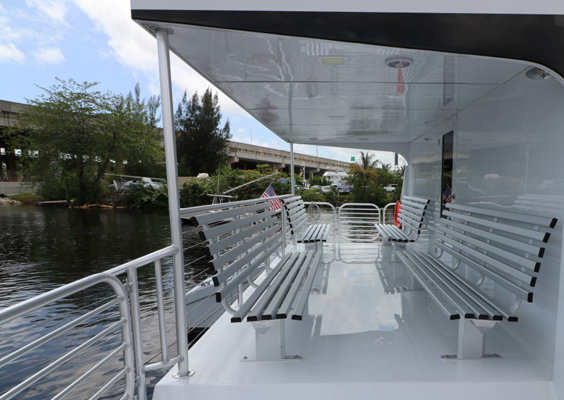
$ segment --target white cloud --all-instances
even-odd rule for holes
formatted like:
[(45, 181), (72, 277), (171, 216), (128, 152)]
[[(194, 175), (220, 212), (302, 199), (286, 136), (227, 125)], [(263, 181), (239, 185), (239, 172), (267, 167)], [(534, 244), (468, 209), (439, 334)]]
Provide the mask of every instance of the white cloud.
[(44, 64), (59, 64), (63, 62), (65, 58), (60, 48), (56, 47), (50, 47), (48, 48), (41, 48), (34, 52), (34, 57), (39, 63)]
[(26, 0), (26, 4), (30, 7), (38, 9), (39, 11), (54, 22), (61, 24), (68, 25), (66, 18), (66, 14), (68, 10), (66, 5), (63, 0)]
[(237, 131), (237, 133), (241, 134), (244, 133), (245, 129), (243, 128), (238, 128)]
[[(152, 37), (132, 20), (129, 1), (103, 0), (73, 0), (76, 5), (94, 22), (97, 29), (109, 36), (108, 44), (114, 57), (124, 66), (146, 75), (149, 79), (152, 87), (158, 87), (158, 71), (157, 48), (156, 40)], [(212, 85), (176, 56), (171, 54), (172, 83), (182, 91), (186, 90), (190, 94), (196, 91), (201, 94)], [(223, 94), (219, 93), (221, 112), (235, 114), (247, 113)], [(109, 14), (108, 10), (113, 10)]]
[(24, 53), (19, 50), (12, 42), (7, 44), (0, 44), (0, 62), (22, 62), (26, 59)]

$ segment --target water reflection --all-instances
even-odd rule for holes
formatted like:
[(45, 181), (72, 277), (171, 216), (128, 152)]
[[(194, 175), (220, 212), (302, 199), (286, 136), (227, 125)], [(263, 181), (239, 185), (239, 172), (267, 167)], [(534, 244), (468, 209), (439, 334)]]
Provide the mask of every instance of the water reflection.
[[(5, 307), (81, 278), (103, 271), (162, 248), (170, 244), (168, 213), (131, 210), (73, 210), (54, 208), (16, 207), (0, 207), (0, 307)], [(82, 315), (107, 301), (114, 294), (108, 285), (101, 284), (11, 322), (0, 327), (0, 357), (68, 322), (71, 316)], [(103, 314), (90, 320), (4, 368), (0, 370), (0, 394), (47, 365), (60, 355), (107, 327), (108, 321), (116, 321), (118, 307), (114, 307)], [(16, 398), (42, 399), (54, 395), (53, 390), (65, 386), (114, 349), (121, 335), (118, 330), (97, 342), (93, 348), (57, 370), (33, 389), (22, 393)], [(153, 359), (158, 353), (158, 329), (155, 312), (154, 268), (149, 266), (139, 270), (142, 321), (146, 361)], [(120, 367), (121, 361), (117, 358), (100, 372), (97, 379), (91, 379), (71, 394), (72, 399), (92, 396), (103, 381), (102, 375), (113, 375)], [(174, 331), (172, 299), (172, 271), (170, 258), (163, 261), (163, 271), (168, 333)], [(191, 263), (203, 255), (200, 248), (193, 248), (186, 255), (187, 285), (191, 285), (190, 278), (197, 275), (201, 280), (209, 274), (205, 260)], [(185, 245), (190, 247), (199, 240), (193, 228), (184, 228)], [(156, 371), (147, 380), (155, 382), (165, 371)], [(174, 343), (171, 333), (169, 343), (174, 354)]]

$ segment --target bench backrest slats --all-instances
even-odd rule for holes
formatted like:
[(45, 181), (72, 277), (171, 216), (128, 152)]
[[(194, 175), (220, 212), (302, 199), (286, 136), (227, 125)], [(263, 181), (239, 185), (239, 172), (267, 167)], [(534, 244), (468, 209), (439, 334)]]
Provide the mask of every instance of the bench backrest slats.
[(253, 204), (246, 206), (241, 206), (234, 208), (229, 209), (216, 212), (208, 213), (201, 215), (195, 216), (191, 218), (193, 225), (201, 225), (199, 226), (207, 225), (211, 223), (226, 219), (232, 218), (239, 215), (246, 213), (251, 213), (259, 211), (265, 211), (272, 206), (269, 202), (262, 202), (258, 204)]
[[(241, 230), (240, 232), (226, 237), (220, 237), (219, 239), (208, 245), (207, 249), (209, 257), (227, 248), (234, 245), (243, 240), (247, 237), (260, 231), (272, 225), (273, 222), (277, 222), (277, 218), (269, 218), (276, 214), (274, 210), (256, 215), (252, 217), (237, 221), (240, 222), (236, 227), (227, 227), (228, 231), (221, 233), (221, 234), (232, 231), (233, 229), (237, 229)], [(242, 230), (240, 228), (244, 226), (248, 226), (247, 229)], [(220, 227), (226, 228), (226, 224)], [(209, 236), (210, 239), (216, 236)], [(265, 221), (269, 225), (264, 225)], [(205, 238), (204, 232), (203, 234), (204, 238)]]
[(527, 301), (532, 302), (533, 293), (531, 288), (535, 286), (545, 249), (544, 244), (550, 239), (550, 231), (558, 220), (548, 217), (542, 217), (468, 206), (462, 206), (449, 203), (444, 206), (443, 217), (436, 223), (436, 245), (468, 266)]
[(294, 235), (299, 228), (308, 221), (307, 212), (305, 205), (301, 196), (296, 196), (289, 198), (283, 200), (284, 208), (287, 216), (291, 234)]
[(266, 199), (257, 199), (255, 203), (234, 206), (230, 208), (229, 202), (225, 204), (225, 209), (192, 217), (190, 222), (204, 227), (199, 236), (209, 241), (206, 251), (213, 259), (209, 262), (217, 272), (212, 278), (214, 285), (221, 287), (216, 294), (217, 301), (237, 290), (238, 286), (246, 281), (251, 281), (261, 272), (260, 268), (269, 260), (270, 256), (282, 247), (282, 237), (280, 224), (275, 210), (271, 210), (272, 204)]
[(400, 212), (398, 216), (398, 219), (402, 225), (406, 225), (413, 229), (413, 230), (417, 231), (421, 228), (422, 224), (422, 220), (421, 218), (417, 219), (414, 219), (410, 214), (404, 213), (400, 210)]
[[(217, 287), (221, 283), (226, 281), (237, 272), (241, 275), (247, 276), (253, 268), (245, 268), (245, 271), (240, 271), (245, 265), (250, 264), (256, 258), (260, 256), (272, 246), (278, 242), (280, 238), (279, 234), (270, 237), (259, 245), (253, 248), (246, 255), (245, 253), (247, 248), (246, 243), (234, 248), (238, 251), (239, 255), (243, 255), (243, 257), (239, 258), (231, 264), (221, 270), (217, 268), (219, 272), (213, 277), (214, 283)], [(273, 230), (278, 229), (275, 226)], [(256, 236), (260, 238), (262, 236)], [(239, 247), (242, 249), (239, 251)]]
[(448, 208), (462, 212), (477, 212), (482, 215), (500, 218), (529, 224), (533, 225), (537, 225), (550, 228), (554, 228), (558, 220), (557, 218), (540, 216), (531, 215), (491, 209), (484, 209), (475, 207), (458, 205), (449, 203)]
[(469, 258), (447, 246), (441, 243), (436, 243), (437, 247), (438, 247), (450, 254), (472, 268), (481, 273), (485, 276), (493, 280), (502, 286), (511, 291), (523, 299), (532, 302), (532, 298), (533, 294), (531, 290), (528, 290), (511, 280), (496, 274), (487, 268), (473, 261)]
[(544, 254), (545, 248), (536, 246), (506, 237), (495, 234), (488, 231), (483, 231), (477, 228), (467, 225), (461, 223), (455, 222), (451, 220), (449, 224), (452, 228), (458, 229), (474, 234), (482, 235), (485, 239), (498, 242), (499, 243), (511, 247), (523, 250), (524, 252), (529, 253), (538, 257), (542, 258)]
[(237, 289), (238, 285), (242, 283), (263, 263), (275, 252), (282, 242), (278, 236), (278, 240), (274, 242), (270, 248), (258, 258), (253, 261), (252, 265), (251, 265), (245, 269), (245, 273), (240, 273), (236, 275), (230, 280), (220, 289), (216, 293), (216, 300), (219, 301), (227, 295)]
[(401, 201), (401, 206), (398, 215), (398, 221), (401, 225), (403, 231), (409, 234), (413, 232), (417, 235), (419, 235), (423, 224), (423, 220), (429, 200), (410, 196), (404, 196)]
[[(501, 261), (496, 260), (480, 251), (466, 245), (464, 242), (471, 243), (471, 239), (463, 240), (459, 238), (454, 239), (444, 235), (440, 235), (436, 238), (443, 243), (451, 244), (456, 250), (461, 250), (471, 259), (478, 263), (486, 263), (489, 265), (493, 272), (502, 272), (522, 281), (529, 285), (534, 284), (533, 277), (533, 270), (527, 270), (521, 271), (516, 269)], [(444, 229), (443, 227), (439, 227), (439, 229)]]
[(215, 238), (226, 234), (261, 220), (268, 216), (272, 215), (276, 212), (266, 211), (266, 212), (254, 214), (249, 216), (245, 216), (245, 218), (235, 219), (230, 219), (225, 222), (225, 221), (211, 227), (207, 227), (205, 230), (200, 232), (200, 237), (204, 240), (210, 240)]
[[(275, 235), (279, 228), (278, 224), (274, 221), (269, 226), (265, 226), (266, 229), (258, 234), (248, 238), (237, 245), (222, 253), (216, 253), (216, 257), (211, 262), (216, 270), (222, 269), (225, 264), (233, 262), (232, 266), (235, 265), (234, 261), (240, 258), (242, 260), (241, 255), (246, 253), (250, 254), (255, 253), (260, 246), (255, 246), (258, 244), (264, 242), (265, 237), (269, 238), (271, 236)], [(267, 223), (262, 225), (268, 225)]]
[(455, 213), (447, 211), (443, 211), (443, 215), (463, 221), (480, 225), (484, 227), (517, 235), (526, 238), (534, 239), (546, 243), (550, 237), (550, 233), (509, 225), (467, 215)]

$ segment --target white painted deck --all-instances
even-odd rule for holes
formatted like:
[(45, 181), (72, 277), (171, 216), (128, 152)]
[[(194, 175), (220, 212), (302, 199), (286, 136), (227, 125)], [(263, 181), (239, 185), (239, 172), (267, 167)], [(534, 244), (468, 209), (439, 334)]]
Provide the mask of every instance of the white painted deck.
[(246, 356), (253, 359), (255, 351), (255, 331), (250, 323), (230, 324), (228, 315), (224, 315), (190, 351), (190, 368), (195, 370), (194, 377), (179, 379), (173, 378), (174, 369), (156, 386), (154, 400), (263, 398), (268, 399), (423, 399), (554, 399), (550, 367), (526, 352), (526, 344), (517, 342), (501, 323), (485, 336), (487, 353), (499, 353), (503, 358), (457, 361), (440, 359), (441, 354), (456, 354), (458, 321), (451, 321), (435, 307), (424, 291), (411, 290), (389, 293), (391, 287), (403, 286), (413, 288), (412, 279), (401, 264), (389, 261), (388, 248), (375, 244), (346, 244), (326, 245), (324, 259), (328, 264), (320, 267), (314, 286), (319, 291), (311, 293), (309, 303), (310, 318), (304, 321), (286, 321), (286, 353), (302, 355), (302, 360), (249, 362), (240, 360)]

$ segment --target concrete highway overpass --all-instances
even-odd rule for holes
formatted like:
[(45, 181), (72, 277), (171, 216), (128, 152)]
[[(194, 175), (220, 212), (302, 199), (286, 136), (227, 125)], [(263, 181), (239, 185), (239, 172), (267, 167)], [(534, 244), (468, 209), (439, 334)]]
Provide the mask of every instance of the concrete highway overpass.
[[(228, 147), (228, 163), (232, 168), (249, 169), (255, 169), (257, 164), (267, 164), (271, 166), (274, 171), (290, 172), (290, 152), (266, 147), (230, 141)], [(303, 169), (308, 177), (310, 173), (321, 174), (328, 170), (333, 170), (337, 168), (347, 171), (351, 163), (331, 159), (296, 153), (294, 153), (294, 161), (295, 173), (300, 173)]]

